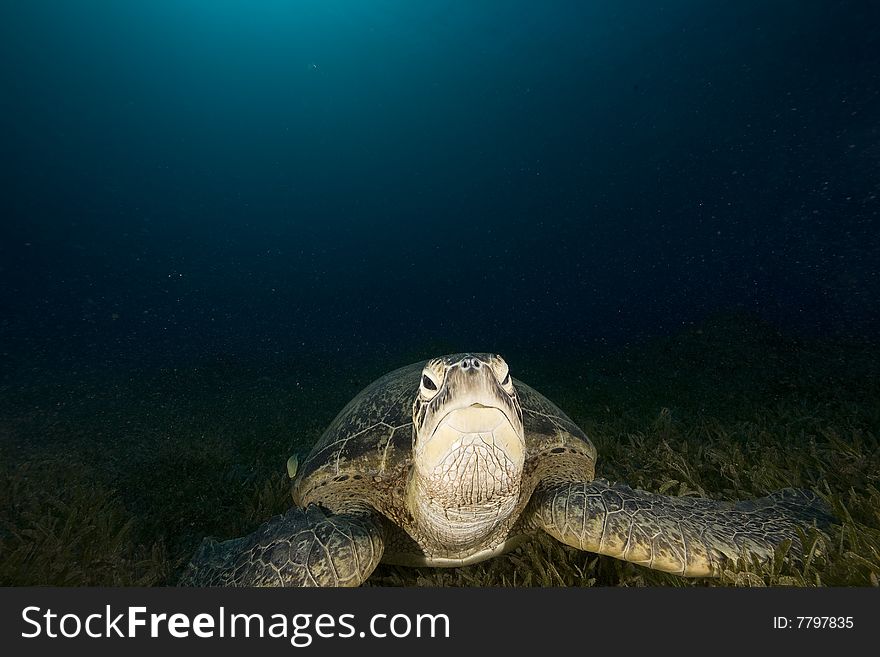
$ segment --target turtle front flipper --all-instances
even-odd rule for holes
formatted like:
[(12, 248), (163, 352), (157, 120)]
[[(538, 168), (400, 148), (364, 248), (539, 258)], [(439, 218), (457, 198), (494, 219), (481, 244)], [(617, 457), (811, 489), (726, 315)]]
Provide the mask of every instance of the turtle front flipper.
[(561, 542), (583, 550), (610, 556), (652, 568), (685, 576), (719, 576), (723, 560), (736, 559), (745, 553), (769, 560), (778, 545), (788, 538), (799, 549), (798, 527), (826, 526), (834, 520), (824, 502), (811, 491), (784, 489), (763, 498), (738, 502), (723, 502), (703, 498), (669, 497), (596, 480), (589, 483), (573, 483), (550, 485), (536, 491), (532, 501), (535, 520), (539, 526)]
[(306, 509), (293, 508), (283, 515), (271, 519), (250, 535), (222, 542), (205, 538), (180, 581), (181, 586), (228, 586), (351, 587), (360, 585), (378, 565), (384, 551), (383, 530), (380, 516), (370, 509), (358, 509), (334, 515), (313, 504)]

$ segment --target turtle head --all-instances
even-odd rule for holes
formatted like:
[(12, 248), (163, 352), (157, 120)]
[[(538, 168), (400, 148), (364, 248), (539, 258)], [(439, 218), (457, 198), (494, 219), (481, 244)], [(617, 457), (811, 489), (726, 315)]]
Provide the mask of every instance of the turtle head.
[(483, 515), (496, 521), (504, 517), (505, 507), (512, 509), (518, 496), (525, 455), (525, 445), (522, 412), (507, 363), (499, 356), (490, 354), (460, 354), (429, 361), (423, 369), (413, 409), (413, 436), (414, 474), (418, 489), (410, 500), (419, 507), (429, 506), (446, 519), (461, 517), (464, 525), (471, 525)]
[(522, 413), (507, 363), (500, 356), (489, 354), (468, 354), (434, 359), (428, 362), (422, 372), (418, 394), (414, 402), (413, 415), (415, 429), (413, 445), (417, 467), (427, 471), (442, 470), (445, 475), (456, 468), (454, 461), (465, 461), (463, 454), (473, 453), (487, 458), (486, 467), (521, 468), (525, 449), (523, 430)]

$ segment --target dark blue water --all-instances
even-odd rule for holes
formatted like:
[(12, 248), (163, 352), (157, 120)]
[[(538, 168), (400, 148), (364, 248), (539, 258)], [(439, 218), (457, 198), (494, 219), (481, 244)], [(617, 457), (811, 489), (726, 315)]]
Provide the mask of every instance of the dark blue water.
[(5, 2), (0, 13), (0, 109), (4, 163), (0, 252), (0, 350), (7, 373), (64, 363), (171, 363), (215, 357), (325, 359), (341, 354), (394, 366), (441, 348), (553, 355), (674, 333), (721, 312), (750, 313), (784, 329), (821, 337), (874, 339), (879, 326), (880, 10), (875, 2), (426, 2), (237, 2), (213, 0), (56, 2)]

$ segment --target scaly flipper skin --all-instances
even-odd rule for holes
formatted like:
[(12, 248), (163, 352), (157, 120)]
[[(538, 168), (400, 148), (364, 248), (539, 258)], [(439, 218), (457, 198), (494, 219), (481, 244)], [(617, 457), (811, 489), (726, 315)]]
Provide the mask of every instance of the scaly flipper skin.
[(789, 538), (795, 550), (799, 549), (798, 527), (806, 529), (814, 525), (825, 526), (834, 520), (824, 502), (811, 491), (785, 489), (763, 498), (738, 502), (723, 502), (702, 498), (670, 497), (610, 484), (603, 479), (587, 483), (556, 484), (537, 491), (533, 497), (532, 507), (537, 524), (559, 541), (582, 550), (594, 552), (684, 576), (719, 576), (723, 561), (740, 557), (744, 552), (766, 560), (773, 556), (775, 547)]
[(359, 586), (378, 565), (384, 550), (382, 522), (376, 513), (367, 509), (338, 514), (333, 514), (313, 505), (305, 509), (293, 508), (283, 515), (271, 519), (251, 535), (222, 542), (205, 539), (180, 581), (181, 586), (236, 586), (349, 587)]

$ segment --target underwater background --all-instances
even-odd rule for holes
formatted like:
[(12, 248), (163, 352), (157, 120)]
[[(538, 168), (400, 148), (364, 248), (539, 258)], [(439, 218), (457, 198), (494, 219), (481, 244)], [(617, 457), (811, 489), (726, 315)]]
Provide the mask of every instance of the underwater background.
[(445, 570), (379, 567), (371, 584), (525, 585), (744, 584), (876, 585), (880, 576), (880, 355), (876, 346), (880, 324), (880, 5), (871, 0), (742, 2), (491, 2), (154, 0), (149, 2), (27, 0), (0, 7), (0, 124), (4, 165), (0, 249), (0, 584), (172, 584), (203, 536), (241, 536), (289, 505), (286, 457), (306, 453), (333, 417), (364, 386), (393, 368), (447, 352), (501, 352), (516, 377), (539, 389), (581, 425), (599, 448), (598, 474), (655, 491), (739, 500), (790, 485), (811, 488), (829, 500), (842, 524), (805, 543), (804, 566), (737, 564), (718, 581), (682, 580), (544, 541), (475, 567)]

